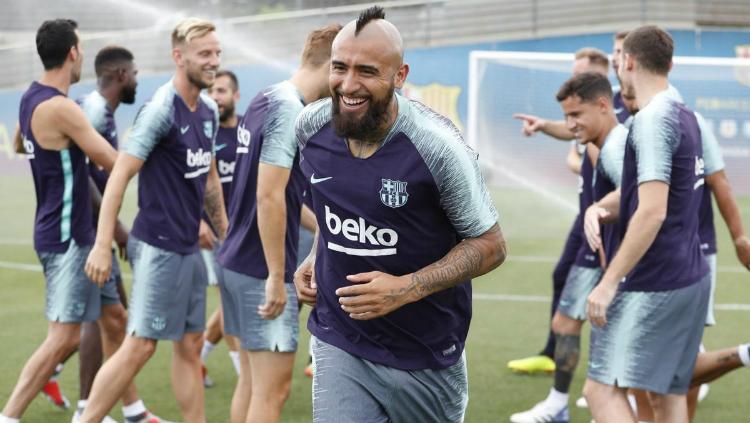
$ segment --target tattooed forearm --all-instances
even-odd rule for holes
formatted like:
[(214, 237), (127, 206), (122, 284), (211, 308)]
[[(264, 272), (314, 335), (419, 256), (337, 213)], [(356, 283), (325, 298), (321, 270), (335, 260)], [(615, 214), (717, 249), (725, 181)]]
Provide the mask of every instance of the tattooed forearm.
[[(407, 291), (413, 293), (418, 298), (423, 298), (433, 293), (438, 292), (464, 282), (473, 277), (479, 276), (493, 269), (502, 263), (506, 255), (505, 244), (499, 225), (494, 225), (492, 228), (479, 237), (465, 240), (457, 245), (441, 259), (414, 273), (410, 285), (398, 291)], [(401, 295), (405, 292), (393, 292), (392, 295)]]
[(212, 225), (218, 231), (219, 239), (224, 239), (226, 235), (227, 224), (226, 219), (226, 213), (223, 200), (223, 194), (220, 185), (217, 188), (216, 184), (212, 184), (209, 178), (209, 181), (206, 186), (206, 190), (204, 200), (204, 207), (207, 214)]

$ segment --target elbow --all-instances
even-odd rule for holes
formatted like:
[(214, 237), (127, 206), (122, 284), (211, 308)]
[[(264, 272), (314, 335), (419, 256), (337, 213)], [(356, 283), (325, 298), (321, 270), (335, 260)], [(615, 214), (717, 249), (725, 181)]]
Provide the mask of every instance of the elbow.
[(505, 240), (501, 240), (501, 242), (497, 245), (495, 253), (495, 260), (494, 267), (498, 267), (504, 263), (507, 257), (507, 248)]

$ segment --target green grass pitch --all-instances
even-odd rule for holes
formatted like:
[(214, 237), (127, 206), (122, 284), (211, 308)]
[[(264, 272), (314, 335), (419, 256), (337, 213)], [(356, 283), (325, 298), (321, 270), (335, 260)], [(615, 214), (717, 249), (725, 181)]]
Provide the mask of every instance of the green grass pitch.
[[(547, 337), (549, 302), (532, 301), (476, 299), (474, 303), (474, 315), (467, 345), (470, 391), (469, 407), (466, 422), (504, 422), (514, 412), (527, 409), (546, 396), (552, 381), (550, 376), (526, 376), (513, 374), (504, 367), (508, 360), (536, 353)], [(4, 222), (0, 230), (0, 326), (0, 403), (5, 403), (26, 359), (44, 338), (46, 327), (44, 316), (44, 281), (40, 271), (8, 269), (7, 262), (39, 265), (30, 243), (34, 210), (33, 186), (29, 177), (4, 176), (0, 181), (3, 205), (0, 209), (0, 221)], [(544, 200), (525, 191), (509, 189), (494, 189), (493, 194), (501, 215), (501, 224), (508, 240), (509, 257), (501, 268), (475, 281), (474, 292), (485, 294), (547, 296), (551, 294), (551, 272), (573, 216), (568, 212), (545, 204)], [(747, 394), (748, 369), (740, 369), (713, 384), (710, 395), (699, 407), (696, 418), (697, 422), (747, 422), (750, 410)], [(170, 370), (171, 345), (161, 343), (156, 354), (138, 376), (136, 385), (150, 410), (165, 418), (179, 421), (181, 417), (171, 391)], [(717, 231), (720, 243), (719, 263), (720, 269), (716, 300), (720, 304), (750, 304), (750, 276), (738, 265), (724, 227), (717, 212)], [(210, 356), (208, 367), (216, 386), (206, 391), (206, 414), (209, 422), (227, 422), (235, 377), (223, 342)], [(305, 328), (307, 314), (306, 310), (301, 317), (302, 336), (295, 366), (292, 392), (283, 414), (283, 422), (311, 422), (311, 381), (302, 375), (307, 361), (308, 334)], [(718, 326), (707, 329), (704, 339), (708, 348), (713, 349), (750, 341), (750, 310), (717, 310)], [(25, 422), (69, 422), (72, 414), (55, 409), (39, 396), (30, 406), (24, 418)], [(69, 362), (61, 377), (63, 391), (73, 403), (78, 399), (78, 363), (76, 355)], [(588, 343), (588, 327), (585, 328), (582, 360), (571, 390), (572, 401), (579, 395), (584, 380)], [(126, 222), (131, 222), (135, 212), (135, 183), (131, 183), (122, 212)], [(571, 422), (590, 422), (589, 412), (572, 407)], [(741, 198), (740, 203), (745, 224), (750, 226), (750, 198)], [(209, 313), (214, 309), (218, 296), (209, 288)], [(111, 414), (115, 419), (122, 420), (119, 405)], [(123, 266), (124, 271), (129, 274), (129, 266)]]

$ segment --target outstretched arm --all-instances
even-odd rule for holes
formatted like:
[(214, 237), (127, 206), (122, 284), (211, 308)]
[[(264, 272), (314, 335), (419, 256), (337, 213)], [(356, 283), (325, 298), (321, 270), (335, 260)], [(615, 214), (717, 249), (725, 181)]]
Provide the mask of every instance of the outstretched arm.
[(574, 135), (566, 126), (564, 121), (551, 121), (532, 115), (518, 113), (513, 115), (514, 118), (523, 121), (522, 133), (527, 136), (531, 136), (537, 132), (542, 132), (545, 134), (562, 141), (568, 141), (574, 139)]
[(367, 320), (383, 316), (411, 302), (415, 302), (432, 294), (452, 287), (490, 271), (502, 264), (507, 255), (506, 244), (500, 226), (496, 224), (479, 237), (466, 239), (458, 244), (439, 260), (413, 273), (401, 276), (395, 276), (376, 271), (351, 275), (346, 278), (355, 285), (339, 288), (336, 292), (343, 309), (354, 319)]

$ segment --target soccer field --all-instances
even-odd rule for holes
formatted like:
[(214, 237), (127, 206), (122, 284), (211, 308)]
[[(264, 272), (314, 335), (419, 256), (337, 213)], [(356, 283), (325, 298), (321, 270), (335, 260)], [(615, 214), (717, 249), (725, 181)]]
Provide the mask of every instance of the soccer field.
[[(466, 422), (504, 422), (514, 412), (525, 410), (546, 396), (552, 381), (550, 376), (525, 376), (513, 374), (504, 367), (508, 360), (536, 353), (546, 339), (551, 288), (551, 273), (573, 216), (568, 211), (546, 206), (543, 199), (525, 190), (495, 189), (493, 195), (501, 215), (501, 225), (508, 240), (509, 256), (501, 268), (474, 282), (474, 315), (467, 345), (470, 391), (470, 399)], [(44, 281), (31, 242), (34, 208), (33, 187), (30, 176), (5, 176), (0, 179), (0, 189), (3, 205), (0, 209), (0, 221), (5, 222), (0, 229), (0, 320), (2, 327), (0, 334), (0, 402), (5, 403), (24, 362), (44, 338), (46, 327), (44, 315)], [(704, 338), (707, 348), (714, 349), (750, 341), (750, 275), (738, 265), (720, 217), (716, 212), (720, 247), (718, 286), (716, 296), (718, 326), (708, 329)], [(698, 407), (697, 422), (748, 422), (750, 403), (747, 399), (748, 370), (741, 369), (712, 384), (710, 396)], [(171, 346), (162, 342), (156, 354), (138, 376), (137, 383), (141, 395), (150, 409), (163, 418), (177, 420), (181, 417), (171, 391), (170, 370)], [(206, 390), (206, 414), (208, 422), (228, 422), (229, 407), (236, 378), (227, 354), (226, 346), (222, 343), (209, 358), (208, 369), (216, 387)], [(306, 310), (301, 317), (301, 343), (296, 362), (292, 392), (281, 419), (285, 422), (311, 422), (311, 381), (303, 376), (303, 370), (307, 362), (307, 332), (305, 328), (307, 314)], [(54, 408), (38, 396), (25, 414), (25, 422), (68, 422), (73, 411), (64, 412)], [(68, 362), (61, 378), (63, 391), (73, 403), (77, 400), (78, 388), (77, 355)], [(584, 378), (588, 344), (588, 328), (586, 328), (581, 364), (571, 390), (573, 400), (579, 395)], [(124, 222), (131, 223), (135, 212), (135, 183), (131, 183), (122, 212)], [(571, 422), (590, 422), (590, 416), (586, 410), (571, 408)], [(750, 198), (741, 198), (740, 205), (746, 225), (750, 225)], [(214, 309), (218, 296), (209, 288), (209, 313)], [(122, 417), (119, 407), (110, 415), (120, 421)], [(128, 288), (131, 281), (129, 268), (124, 266)]]

